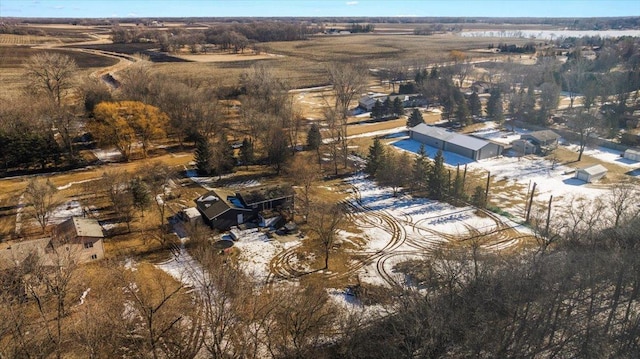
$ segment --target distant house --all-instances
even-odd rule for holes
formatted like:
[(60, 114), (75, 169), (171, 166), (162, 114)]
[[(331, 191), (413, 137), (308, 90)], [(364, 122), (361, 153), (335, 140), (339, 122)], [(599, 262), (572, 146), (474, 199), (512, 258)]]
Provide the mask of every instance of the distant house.
[(58, 262), (55, 256), (65, 252), (71, 254), (64, 260), (72, 260), (76, 263), (85, 263), (104, 258), (103, 235), (102, 229), (96, 220), (92, 219), (73, 217), (63, 222), (54, 228), (52, 237), (2, 243), (0, 247), (0, 270), (11, 268), (19, 265), (31, 256), (35, 256), (41, 265), (51, 266)]
[(470, 90), (479, 94), (489, 93), (491, 89), (491, 85), (489, 83), (480, 81), (476, 81), (471, 85)]
[(393, 102), (397, 97), (401, 100), (404, 107), (408, 107), (421, 106), (426, 105), (426, 101), (423, 97), (422, 99), (419, 94), (410, 94), (388, 95), (378, 93), (376, 94), (370, 94), (359, 99), (358, 107), (366, 111), (371, 111), (377, 101), (384, 102), (388, 99)]
[(576, 170), (575, 174), (575, 178), (583, 181), (588, 183), (595, 182), (604, 177), (608, 170), (603, 166), (599, 164), (598, 164)]
[[(530, 153), (537, 153), (542, 154), (556, 147), (557, 146), (560, 135), (550, 130), (542, 130), (521, 135), (521, 140), (526, 141), (535, 147), (535, 151)], [(514, 142), (514, 148), (516, 145)]]
[(624, 152), (623, 156), (626, 160), (627, 159), (634, 161), (639, 161), (640, 163), (640, 149), (628, 149)]
[(193, 207), (188, 207), (190, 208), (185, 208), (180, 211), (180, 216), (182, 220), (190, 224), (195, 224), (199, 221), (202, 220), (202, 216), (200, 212), (197, 208)]
[(287, 209), (293, 207), (294, 195), (293, 188), (289, 185), (276, 185), (274, 186), (261, 186), (238, 192), (221, 189), (216, 189), (205, 194), (195, 200), (197, 209), (202, 213), (203, 220), (213, 228), (225, 230), (243, 223), (256, 220), (261, 212)]
[(504, 148), (502, 145), (484, 140), (478, 138), (449, 131), (437, 127), (420, 124), (410, 129), (410, 138), (429, 146), (446, 151), (452, 152), (474, 160), (478, 160), (495, 157), (501, 155)]

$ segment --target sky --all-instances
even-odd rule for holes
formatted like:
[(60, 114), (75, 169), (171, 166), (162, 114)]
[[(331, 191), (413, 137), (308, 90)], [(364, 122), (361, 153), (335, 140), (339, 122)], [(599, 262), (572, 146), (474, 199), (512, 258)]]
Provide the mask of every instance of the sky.
[(351, 16), (364, 17), (387, 16), (413, 16), (524, 17), (596, 17), (619, 16), (640, 16), (640, 0), (634, 0), (447, 0), (273, 0), (112, 0), (0, 0), (0, 17), (58, 17), (81, 18), (130, 17), (294, 17)]

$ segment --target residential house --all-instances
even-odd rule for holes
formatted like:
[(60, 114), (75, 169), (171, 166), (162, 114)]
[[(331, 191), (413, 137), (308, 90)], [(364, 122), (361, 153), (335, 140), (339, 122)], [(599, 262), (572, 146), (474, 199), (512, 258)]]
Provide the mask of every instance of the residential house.
[[(549, 130), (540, 130), (521, 135), (520, 140), (529, 142), (533, 146), (535, 150), (533, 153), (543, 154), (557, 147), (560, 136), (553, 131)], [(514, 148), (516, 145), (514, 142)]]
[(77, 255), (77, 259), (79, 263), (84, 263), (104, 258), (104, 250), (103, 241), (104, 235), (101, 227), (97, 220), (88, 218), (72, 217), (58, 225), (54, 230), (54, 238), (61, 242), (58, 244), (67, 246), (67, 250), (71, 251)]
[(8, 269), (19, 265), (31, 256), (36, 256), (40, 264), (46, 266), (51, 266), (60, 261), (55, 258), (62, 253), (70, 253), (69, 257), (65, 256), (65, 260), (72, 260), (76, 263), (85, 263), (104, 258), (103, 235), (102, 228), (95, 219), (72, 217), (54, 228), (52, 237), (7, 242), (0, 244), (0, 270)]
[(233, 191), (222, 189), (215, 189), (207, 193), (195, 200), (197, 209), (201, 212), (203, 218), (211, 227), (223, 230), (227, 230), (232, 227), (248, 222), (257, 220), (260, 213), (264, 211), (280, 211), (292, 208), (294, 200), (294, 193), (293, 188), (289, 185), (275, 185), (273, 186), (262, 186), (240, 191)]
[(608, 170), (603, 166), (599, 164), (594, 165), (590, 166), (580, 169), (576, 170), (575, 177), (576, 178), (583, 181), (588, 183), (595, 182), (604, 177)]
[(409, 94), (389, 95), (378, 93), (370, 93), (370, 94), (359, 99), (358, 107), (366, 111), (371, 111), (377, 101), (384, 102), (388, 99), (393, 102), (398, 97), (402, 102), (404, 108), (408, 107), (423, 106), (427, 104), (426, 100), (418, 94)]
[(410, 129), (410, 138), (429, 146), (445, 151), (452, 152), (474, 160), (478, 160), (495, 157), (501, 155), (504, 148), (503, 145), (474, 137), (449, 131), (444, 129), (424, 124), (420, 124)]

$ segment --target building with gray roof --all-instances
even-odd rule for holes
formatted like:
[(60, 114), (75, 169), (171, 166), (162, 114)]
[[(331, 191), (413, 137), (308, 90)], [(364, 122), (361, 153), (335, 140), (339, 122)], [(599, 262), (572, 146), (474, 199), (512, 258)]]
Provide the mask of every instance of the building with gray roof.
[(478, 160), (495, 157), (501, 155), (504, 148), (502, 145), (467, 135), (457, 133), (433, 126), (424, 124), (420, 124), (410, 129), (410, 138), (424, 144), (441, 150), (455, 153), (474, 160)]

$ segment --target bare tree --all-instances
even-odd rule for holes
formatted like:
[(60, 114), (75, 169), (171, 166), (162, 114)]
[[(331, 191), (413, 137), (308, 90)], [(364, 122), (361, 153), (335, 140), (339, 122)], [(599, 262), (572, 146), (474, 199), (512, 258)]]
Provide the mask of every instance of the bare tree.
[(355, 98), (365, 90), (368, 74), (368, 70), (363, 64), (351, 63), (331, 63), (327, 69), (328, 76), (333, 88), (335, 99), (335, 104), (334, 108), (339, 116), (340, 126), (340, 132), (339, 137), (341, 142), (345, 169), (347, 166), (348, 142), (347, 137), (348, 113), (350, 105)]
[(640, 206), (638, 206), (638, 198), (640, 198), (640, 191), (638, 187), (632, 183), (621, 183), (612, 187), (606, 199), (609, 208), (612, 213), (614, 221), (614, 227), (618, 228), (621, 224), (626, 223), (639, 217), (640, 215)]
[(319, 203), (313, 206), (313, 209), (310, 214), (310, 218), (311, 230), (316, 233), (324, 251), (325, 256), (324, 261), (324, 269), (328, 269), (329, 265), (329, 255), (337, 234), (340, 225), (344, 219), (344, 210), (339, 204)]
[(306, 222), (308, 218), (311, 207), (311, 189), (314, 182), (320, 178), (320, 174), (315, 166), (307, 159), (298, 154), (294, 159), (290, 167), (289, 173), (293, 180), (293, 182), (301, 188), (302, 211), (303, 219)]
[(57, 189), (49, 180), (43, 181), (33, 177), (28, 184), (24, 194), (27, 201), (31, 204), (30, 209), (31, 209), (30, 213), (37, 221), (40, 225), (43, 233), (44, 233), (50, 216), (57, 203), (54, 199)]
[(51, 52), (44, 52), (32, 56), (25, 62), (26, 74), (30, 81), (30, 88), (36, 91), (44, 91), (58, 106), (62, 106), (62, 100), (65, 95), (74, 85), (74, 79), (77, 69), (77, 64), (71, 57), (57, 53)]
[(569, 114), (569, 118), (567, 122), (568, 127), (579, 135), (579, 155), (577, 161), (580, 161), (585, 148), (590, 138), (600, 130), (601, 122), (597, 116), (593, 111), (587, 112), (580, 109), (577, 109)]

